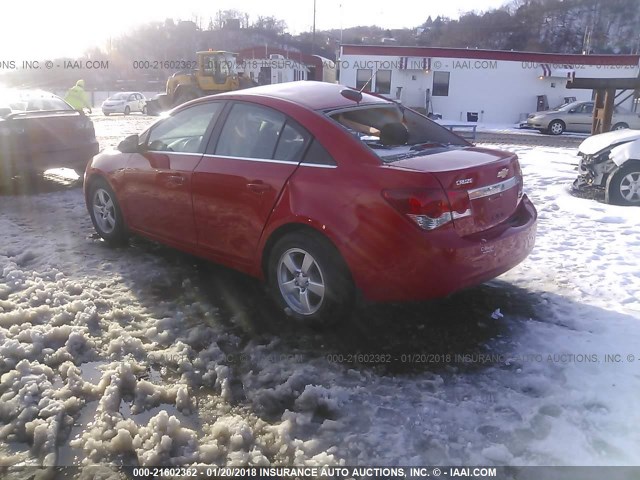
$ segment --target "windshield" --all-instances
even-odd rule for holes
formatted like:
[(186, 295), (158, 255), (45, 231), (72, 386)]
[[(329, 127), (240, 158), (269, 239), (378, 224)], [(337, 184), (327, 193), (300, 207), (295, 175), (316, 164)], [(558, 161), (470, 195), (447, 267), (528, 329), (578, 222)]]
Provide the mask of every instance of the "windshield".
[(368, 146), (386, 163), (421, 155), (428, 149), (440, 148), (454, 146), (469, 146), (467, 142), (438, 124), (412, 110), (393, 104), (358, 107), (329, 112), (329, 117), (340, 124)]
[(568, 109), (571, 105), (575, 104), (577, 102), (566, 102), (551, 109), (551, 110), (555, 111), (564, 110)]
[(118, 93), (109, 97), (109, 100), (125, 100), (128, 98), (129, 94), (125, 93)]

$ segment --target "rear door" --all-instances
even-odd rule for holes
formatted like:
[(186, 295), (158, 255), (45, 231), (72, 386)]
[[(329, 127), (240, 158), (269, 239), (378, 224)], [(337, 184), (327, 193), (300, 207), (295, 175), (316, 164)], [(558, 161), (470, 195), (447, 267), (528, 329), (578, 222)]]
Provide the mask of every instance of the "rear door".
[(129, 224), (145, 233), (172, 244), (190, 247), (196, 245), (196, 233), (191, 196), (192, 178), (193, 171), (201, 159), (212, 129), (223, 107), (223, 102), (209, 102), (196, 105), (180, 111), (153, 127), (145, 140), (145, 152), (131, 155), (125, 174), (123, 202)]
[(193, 177), (193, 199), (199, 246), (215, 256), (223, 257), (226, 262), (248, 264), (254, 261), (259, 240), (265, 224), (285, 184), (299, 164), (310, 139), (306, 130), (280, 112), (263, 106), (244, 102), (236, 102), (232, 106), (221, 129), (217, 141), (210, 144), (202, 161), (195, 170)]

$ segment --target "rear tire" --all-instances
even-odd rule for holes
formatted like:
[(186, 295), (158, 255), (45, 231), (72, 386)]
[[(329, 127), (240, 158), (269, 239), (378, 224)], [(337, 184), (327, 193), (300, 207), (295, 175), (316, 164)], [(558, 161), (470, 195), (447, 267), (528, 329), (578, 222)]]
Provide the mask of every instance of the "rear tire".
[(268, 261), (267, 272), (269, 289), (276, 303), (282, 307), (288, 315), (310, 326), (328, 326), (336, 323), (347, 316), (353, 308), (355, 291), (350, 274), (340, 254), (330, 242), (320, 235), (309, 232), (293, 232), (279, 239), (271, 250)]
[(629, 127), (626, 123), (622, 122), (619, 122), (613, 126), (611, 130), (613, 131), (625, 129), (628, 129)]
[(90, 186), (88, 199), (90, 216), (95, 229), (100, 236), (109, 244), (114, 246), (126, 244), (128, 238), (128, 234), (121, 210), (115, 194), (107, 182), (103, 178), (99, 178), (92, 181)]
[(130, 113), (130, 107), (128, 106), (126, 106), (124, 110), (124, 115), (129, 115)]
[(559, 120), (553, 120), (553, 121), (549, 123), (548, 127), (547, 132), (548, 133), (555, 136), (556, 135), (561, 135), (565, 130), (566, 126), (565, 126), (564, 122), (563, 122)]
[(627, 205), (640, 206), (640, 162), (634, 162), (628, 165), (624, 165), (611, 175), (608, 181), (605, 196), (605, 202), (618, 205)]

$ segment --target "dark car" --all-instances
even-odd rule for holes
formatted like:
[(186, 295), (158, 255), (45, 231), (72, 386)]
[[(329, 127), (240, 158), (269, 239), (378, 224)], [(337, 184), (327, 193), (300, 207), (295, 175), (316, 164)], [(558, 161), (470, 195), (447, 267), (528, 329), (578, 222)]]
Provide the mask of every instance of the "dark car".
[(523, 180), (516, 154), (476, 147), (423, 116), (386, 99), (334, 84), (315, 82), (291, 82), (202, 98), (183, 105), (139, 135), (130, 136), (119, 145), (120, 153), (103, 153), (93, 158), (85, 173), (85, 192), (88, 209), (98, 234), (110, 243), (122, 243), (130, 232), (139, 234), (266, 280), (278, 304), (294, 316), (309, 321), (335, 321), (352, 306), (358, 295), (375, 302), (420, 300), (438, 297), (494, 278), (523, 261), (534, 246), (537, 212), (523, 191)]
[(91, 158), (99, 151), (93, 124), (85, 114), (74, 109), (62, 99), (50, 93), (34, 90), (7, 90), (0, 92), (0, 169), (2, 176), (6, 178), (18, 174), (42, 172), (50, 168), (61, 167), (72, 168), (82, 172)]

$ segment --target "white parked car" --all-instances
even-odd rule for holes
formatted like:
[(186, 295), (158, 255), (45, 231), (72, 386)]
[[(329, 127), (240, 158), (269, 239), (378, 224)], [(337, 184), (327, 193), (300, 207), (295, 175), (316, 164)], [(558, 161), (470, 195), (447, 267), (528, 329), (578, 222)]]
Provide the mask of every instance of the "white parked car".
[(102, 112), (107, 116), (113, 113), (120, 113), (127, 115), (133, 112), (140, 112), (144, 114), (147, 114), (146, 100), (143, 94), (139, 92), (119, 92), (109, 97), (102, 105)]
[(605, 187), (605, 199), (608, 203), (640, 206), (640, 130), (623, 129), (592, 136), (582, 142), (579, 148), (581, 159), (579, 163), (579, 175), (574, 184), (574, 188), (580, 188), (586, 186)]

